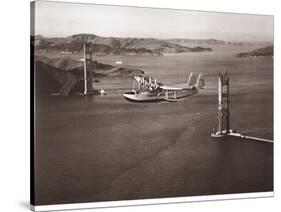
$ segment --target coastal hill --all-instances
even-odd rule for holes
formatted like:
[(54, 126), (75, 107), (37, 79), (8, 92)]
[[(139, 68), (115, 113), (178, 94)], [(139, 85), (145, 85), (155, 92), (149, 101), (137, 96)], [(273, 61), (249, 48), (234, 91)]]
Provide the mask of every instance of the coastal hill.
[(67, 53), (74, 54), (78, 53), (82, 53), (83, 49), (83, 44), (86, 43), (88, 47), (92, 49), (94, 55), (140, 55), (157, 56), (161, 56), (166, 53), (174, 53), (193, 52), (212, 51), (212, 49), (200, 46), (192, 47), (183, 46), (174, 42), (168, 40), (164, 40), (151, 38), (130, 38), (108, 37), (102, 37), (97, 35), (91, 34), (76, 34), (63, 38), (49, 38), (39, 35), (33, 36), (33, 43), (36, 48), (36, 51), (47, 52), (54, 52), (63, 54)]
[[(36, 81), (37, 90), (39, 94), (49, 94), (53, 93), (62, 94), (81, 93), (84, 89), (83, 84), (84, 74), (83, 76), (84, 71), (83, 62), (75, 60), (68, 57), (66, 58), (50, 58), (42, 56), (36, 56), (35, 59)], [(105, 77), (123, 77), (121, 78), (131, 77), (135, 75), (142, 75), (145, 73), (141, 70), (137, 69), (133, 69), (121, 67), (116, 67), (111, 65), (100, 63), (96, 61), (87, 61), (87, 71), (92, 71), (94, 79), (98, 82), (100, 78)]]
[(166, 39), (165, 41), (172, 43), (178, 44), (182, 46), (196, 46), (201, 45), (205, 47), (220, 46), (242, 46), (246, 45), (248, 46), (259, 45), (268, 46), (272, 45), (272, 42), (268, 41), (229, 41), (214, 39), (191, 39), (181, 38), (178, 38), (174, 39)]
[(272, 58), (273, 54), (273, 46), (271, 45), (272, 46), (268, 46), (261, 48), (260, 48), (247, 52), (242, 52), (237, 54), (236, 56), (239, 57), (249, 57), (266, 56), (271, 56)]
[(201, 45), (243, 45), (243, 42), (226, 41), (222, 40), (212, 39), (182, 39), (178, 38), (180, 39), (167, 39), (166, 41), (177, 44), (182, 45), (184, 46), (189, 44)]

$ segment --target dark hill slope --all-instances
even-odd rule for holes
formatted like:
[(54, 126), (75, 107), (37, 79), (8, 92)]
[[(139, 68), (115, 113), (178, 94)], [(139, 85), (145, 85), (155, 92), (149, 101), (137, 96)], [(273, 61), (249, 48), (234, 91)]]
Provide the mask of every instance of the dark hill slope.
[[(35, 63), (36, 77), (36, 87), (37, 91), (39, 94), (43, 94), (60, 93), (60, 91), (64, 85), (67, 81), (72, 79), (76, 85), (77, 81), (78, 77), (77, 77), (71, 73), (65, 70), (60, 69), (37, 60)], [(74, 87), (70, 89), (70, 91), (74, 91)]]
[(273, 54), (273, 46), (267, 46), (265, 47), (253, 50), (248, 52), (244, 52), (237, 54), (237, 57), (248, 57), (255, 56), (253, 57), (262, 56), (273, 56), (274, 52)]
[[(41, 93), (49, 94), (52, 93), (64, 94), (64, 95), (72, 93), (83, 92), (83, 79), (84, 67), (82, 62), (74, 60), (70, 58), (52, 58), (37, 56), (35, 58), (36, 84), (39, 95)], [(109, 77), (131, 77), (135, 75), (141, 75), (145, 73), (142, 70), (136, 69), (130, 69), (121, 67), (117, 67), (106, 64), (100, 63), (96, 61), (87, 61), (87, 71), (92, 71), (94, 78)]]

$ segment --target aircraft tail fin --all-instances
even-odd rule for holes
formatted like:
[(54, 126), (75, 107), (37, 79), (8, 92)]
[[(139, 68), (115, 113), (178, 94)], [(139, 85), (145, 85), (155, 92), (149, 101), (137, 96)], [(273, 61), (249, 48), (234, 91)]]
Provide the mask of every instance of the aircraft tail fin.
[(195, 73), (191, 72), (188, 79), (187, 84), (189, 86), (194, 85), (195, 82), (193, 74)]
[(197, 79), (196, 85), (194, 86), (198, 89), (200, 89), (204, 88), (205, 84), (204, 76), (200, 73)]

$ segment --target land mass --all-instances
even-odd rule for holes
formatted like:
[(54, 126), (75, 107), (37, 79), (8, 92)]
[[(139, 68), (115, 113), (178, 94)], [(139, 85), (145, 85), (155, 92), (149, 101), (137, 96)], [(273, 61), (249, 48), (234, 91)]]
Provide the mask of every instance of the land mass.
[(191, 44), (204, 45), (208, 44), (206, 45), (243, 45), (243, 42), (228, 41), (213, 39), (191, 39), (180, 38), (176, 39), (167, 39), (166, 41), (173, 43), (174, 43), (185, 46), (185, 44)]
[(194, 46), (198, 45), (211, 46), (234, 46), (254, 45), (262, 45), (267, 46), (272, 45), (272, 42), (268, 41), (229, 41), (214, 39), (213, 38), (209, 39), (196, 39), (180, 38), (176, 38), (174, 39), (166, 39), (167, 42), (178, 44), (184, 46)]
[(191, 47), (183, 46), (174, 42), (171, 40), (165, 40), (150, 38), (130, 38), (108, 37), (104, 37), (93, 34), (76, 34), (63, 38), (49, 38), (39, 35), (32, 37), (32, 43), (35, 47), (35, 50), (41, 52), (47, 52), (65, 54), (81, 54), (83, 50), (83, 44), (86, 43), (88, 48), (92, 50), (93, 54), (100, 56), (109, 55), (137, 55), (158, 56), (162, 56), (166, 53), (174, 53), (193, 52), (212, 51), (212, 48), (203, 47), (201, 46)]
[(272, 46), (268, 46), (261, 48), (256, 49), (251, 51), (238, 53), (236, 56), (239, 57), (249, 57), (266, 56), (271, 56), (272, 58), (273, 54), (273, 46), (271, 45)]
[[(83, 62), (75, 60), (68, 57), (66, 58), (50, 58), (42, 56), (36, 56), (35, 59), (36, 81), (37, 90), (39, 94), (50, 94), (55, 93), (63, 95), (74, 93), (79, 93), (83, 92), (84, 88), (83, 80), (84, 78), (84, 71)], [(97, 83), (99, 80), (96, 78), (107, 77), (123, 77), (121, 78), (131, 77), (135, 75), (143, 75), (144, 71), (137, 69), (126, 68), (122, 67), (118, 67), (93, 61), (87, 60), (87, 72), (91, 72)]]

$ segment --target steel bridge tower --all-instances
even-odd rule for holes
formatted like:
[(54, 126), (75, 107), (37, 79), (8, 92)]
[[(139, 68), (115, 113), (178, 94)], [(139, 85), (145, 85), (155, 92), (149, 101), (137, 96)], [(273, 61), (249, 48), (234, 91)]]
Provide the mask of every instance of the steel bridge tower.
[(230, 130), (230, 117), (229, 108), (230, 104), (229, 97), (229, 78), (227, 74), (228, 73), (221, 74), (223, 73), (219, 73), (218, 84), (218, 127), (216, 132), (212, 132), (211, 136), (216, 137), (220, 137), (229, 134)]
[(88, 73), (89, 71), (88, 87), (91, 92), (93, 89), (93, 75), (94, 67), (92, 55), (92, 47), (91, 45), (87, 47), (86, 45), (86, 56), (88, 53), (90, 57), (88, 58), (90, 59), (86, 59), (86, 62), (88, 68), (89, 66)]
[[(83, 44), (84, 64), (84, 93), (85, 95), (92, 91), (93, 89), (93, 72), (94, 66), (92, 58), (92, 47), (88, 45), (84, 44)], [(90, 58), (87, 58), (87, 56), (89, 53)], [(89, 73), (89, 77), (88, 75)]]

